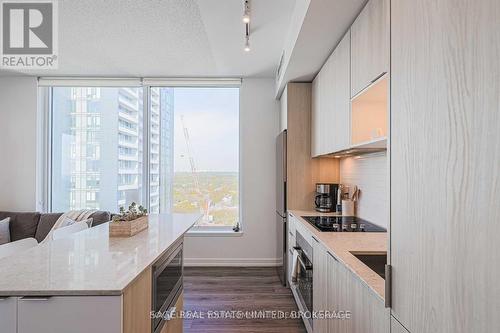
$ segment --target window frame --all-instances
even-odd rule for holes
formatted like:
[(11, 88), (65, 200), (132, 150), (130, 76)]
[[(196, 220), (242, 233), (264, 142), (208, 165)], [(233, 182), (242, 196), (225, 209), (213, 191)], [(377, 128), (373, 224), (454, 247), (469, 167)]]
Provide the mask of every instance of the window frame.
[[(161, 87), (218, 88), (241, 88), (242, 78), (213, 78), (209, 79), (199, 78), (86, 78), (38, 77), (38, 87), (37, 138), (37, 157), (36, 206), (38, 211), (45, 212), (52, 212), (52, 167), (53, 117), (52, 88), (57, 87), (134, 87), (143, 89), (143, 134), (143, 156), (142, 177), (144, 205), (149, 209), (150, 205), (150, 170), (151, 100), (150, 96), (151, 88)], [(241, 139), (241, 117), (238, 113), (238, 144), (239, 163), (238, 168), (238, 186), (239, 198), (238, 209), (240, 230), (235, 232), (231, 226), (196, 226), (188, 232), (188, 236), (242, 236), (242, 216), (243, 207), (242, 202)], [(238, 112), (241, 110), (241, 104)]]

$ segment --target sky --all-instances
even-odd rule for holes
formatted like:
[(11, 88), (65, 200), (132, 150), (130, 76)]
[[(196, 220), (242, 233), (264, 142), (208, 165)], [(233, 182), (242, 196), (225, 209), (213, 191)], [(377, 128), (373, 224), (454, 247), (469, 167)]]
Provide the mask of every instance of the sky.
[(191, 172), (187, 150), (186, 141), (184, 136), (181, 116), (184, 115), (184, 121), (189, 133), (191, 151), (195, 160), (197, 171), (238, 172), (239, 150), (239, 88), (174, 88), (174, 172)]

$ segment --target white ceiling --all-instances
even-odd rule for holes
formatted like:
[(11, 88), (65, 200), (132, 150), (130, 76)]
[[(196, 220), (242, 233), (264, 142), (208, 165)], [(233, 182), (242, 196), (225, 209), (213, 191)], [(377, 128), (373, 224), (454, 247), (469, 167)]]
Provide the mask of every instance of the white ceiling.
[[(243, 51), (244, 39), (244, 26), (242, 22), (243, 0), (61, 0), (59, 4), (59, 68), (55, 70), (43, 70), (26, 72), (32, 75), (119, 76), (162, 76), (205, 77), (220, 76), (273, 77), (282, 50), (295, 0), (251, 0), (251, 52), (247, 53)], [(0, 75), (12, 75), (12, 72), (1, 71)]]

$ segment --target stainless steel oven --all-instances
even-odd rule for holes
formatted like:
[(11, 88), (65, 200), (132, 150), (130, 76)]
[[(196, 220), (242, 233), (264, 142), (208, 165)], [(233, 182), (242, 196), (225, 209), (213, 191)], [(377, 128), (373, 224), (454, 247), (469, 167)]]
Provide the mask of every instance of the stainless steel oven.
[[(303, 311), (308, 311), (312, 314), (313, 306), (313, 251), (312, 247), (297, 230), (296, 233), (296, 244), (295, 249), (299, 252), (298, 259), (299, 267), (295, 284), (295, 288)], [(312, 319), (311, 316), (307, 319), (309, 321), (312, 328)]]
[[(176, 303), (178, 298), (182, 291), (183, 283), (183, 245), (182, 242), (176, 246), (174, 250), (168, 252), (159, 259), (156, 262), (153, 266), (152, 277), (152, 310), (155, 314), (160, 313), (167, 313), (172, 310)], [(165, 323), (165, 318), (161, 318), (160, 316), (155, 316), (152, 321), (152, 332), (156, 333), (161, 331), (162, 328)]]

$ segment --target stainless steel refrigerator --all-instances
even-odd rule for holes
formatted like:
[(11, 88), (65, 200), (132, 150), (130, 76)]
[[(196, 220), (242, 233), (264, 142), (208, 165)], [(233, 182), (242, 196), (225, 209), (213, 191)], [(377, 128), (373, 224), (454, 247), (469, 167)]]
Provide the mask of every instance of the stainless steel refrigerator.
[(281, 259), (281, 263), (277, 268), (279, 277), (283, 285), (286, 286), (287, 282), (286, 274), (287, 270), (287, 212), (286, 198), (287, 176), (287, 148), (287, 132), (285, 130), (278, 135), (276, 143), (276, 217), (277, 239), (277, 258)]

